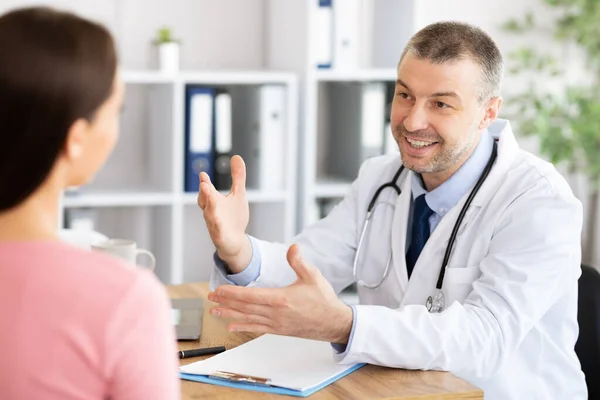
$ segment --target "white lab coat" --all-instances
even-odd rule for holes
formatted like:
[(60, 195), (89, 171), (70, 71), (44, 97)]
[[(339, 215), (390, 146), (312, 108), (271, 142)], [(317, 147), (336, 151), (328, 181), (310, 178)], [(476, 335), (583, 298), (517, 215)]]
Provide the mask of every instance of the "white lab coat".
[[(440, 314), (429, 314), (424, 306), (426, 299), (434, 290), (448, 238), (468, 194), (444, 216), (424, 247), (409, 282), (405, 265), (407, 218), (411, 200), (411, 179), (401, 179), (401, 196), (388, 189), (382, 197), (396, 206), (390, 214), (393, 225), (390, 236), (389, 221), (375, 215), (372, 221), (374, 235), (368, 244), (369, 260), (361, 265), (361, 279), (376, 281), (383, 269), (391, 248), (393, 263), (388, 277), (378, 289), (359, 288), (360, 305), (356, 306), (356, 319), (351, 344), (345, 354), (338, 356), (342, 363), (364, 362), (398, 368), (447, 370), (483, 389), (486, 400), (531, 399), (575, 400), (588, 398), (584, 378), (574, 347), (578, 335), (577, 310), (577, 281), (580, 274), (582, 207), (565, 181), (551, 165), (519, 148), (508, 122), (499, 120), (490, 127), (490, 132), (499, 139), (497, 161), (468, 211), (458, 233), (443, 285), (447, 308)], [(396, 154), (366, 160), (344, 200), (325, 218), (305, 230), (295, 238), (305, 259), (318, 268), (338, 292), (354, 281), (352, 265), (368, 205), (377, 187), (392, 178), (401, 163)], [(276, 287), (291, 284), (296, 278), (286, 261), (287, 245), (258, 241), (262, 259), (260, 277), (248, 286)], [(211, 278), (213, 287), (227, 282), (215, 268)]]

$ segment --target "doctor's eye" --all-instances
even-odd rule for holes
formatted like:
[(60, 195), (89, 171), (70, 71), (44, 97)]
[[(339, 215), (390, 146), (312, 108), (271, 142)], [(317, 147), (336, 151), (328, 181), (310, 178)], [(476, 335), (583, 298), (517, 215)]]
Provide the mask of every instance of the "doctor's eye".
[(403, 99), (407, 100), (411, 99), (411, 97), (408, 93), (404, 92), (399, 92), (398, 91), (397, 96)]
[(440, 101), (435, 101), (437, 102), (434, 102), (435, 107), (439, 109), (446, 109), (451, 107), (449, 105), (445, 103)]

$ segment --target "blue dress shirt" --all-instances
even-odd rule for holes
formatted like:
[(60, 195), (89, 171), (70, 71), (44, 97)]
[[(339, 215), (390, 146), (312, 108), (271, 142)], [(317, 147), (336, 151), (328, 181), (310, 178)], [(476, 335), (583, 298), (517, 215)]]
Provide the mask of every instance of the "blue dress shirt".
[[(420, 175), (411, 171), (411, 176), (412, 182), (411, 189), (413, 202), (418, 196), (425, 194), (426, 203), (434, 212), (429, 219), (430, 231), (432, 233), (446, 213), (460, 201), (475, 185), (488, 162), (492, 152), (494, 140), (489, 131), (484, 131), (476, 148), (469, 158), (450, 178), (435, 189), (429, 192), (423, 187)], [(411, 208), (408, 227), (412, 227), (412, 204)], [(411, 236), (407, 234), (406, 250), (410, 245), (410, 240)]]
[(230, 272), (225, 265), (225, 264), (218, 256), (216, 251), (213, 255), (213, 259), (217, 268), (227, 279), (230, 284), (240, 286), (245, 286), (257, 279), (260, 273), (261, 259), (261, 255), (255, 242), (255, 239), (250, 236), (248, 236), (250, 240), (252, 251), (252, 257), (247, 267), (239, 273), (235, 274), (230, 274)]

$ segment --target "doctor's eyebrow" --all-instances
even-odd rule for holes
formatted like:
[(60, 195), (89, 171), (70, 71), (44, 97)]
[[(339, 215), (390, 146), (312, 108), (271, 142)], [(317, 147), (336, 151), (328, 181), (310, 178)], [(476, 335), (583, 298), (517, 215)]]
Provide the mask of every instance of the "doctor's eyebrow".
[(409, 86), (402, 81), (403, 80), (397, 79), (396, 83), (400, 85), (405, 87), (409, 92), (412, 92), (412, 90), (408, 87)]
[[(432, 97), (452, 97), (458, 99), (456, 100), (460, 100), (460, 96), (455, 92), (451, 91), (447, 91), (445, 92), (436, 92), (429, 96)], [(412, 93), (412, 90), (409, 88), (407, 84), (402, 81), (401, 79), (397, 79), (396, 83), (404, 87), (410, 92)]]

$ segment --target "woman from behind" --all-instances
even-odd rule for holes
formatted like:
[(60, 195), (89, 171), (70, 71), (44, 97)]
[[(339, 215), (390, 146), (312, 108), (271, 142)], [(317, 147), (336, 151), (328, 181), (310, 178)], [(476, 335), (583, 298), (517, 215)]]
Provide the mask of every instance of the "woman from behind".
[(123, 101), (124, 85), (119, 79), (115, 47), (109, 32), (99, 25), (71, 14), (46, 8), (23, 8), (0, 15), (0, 217), (0, 315), (3, 320), (0, 331), (0, 399), (88, 400), (153, 399), (168, 400), (181, 398), (177, 372), (176, 341), (169, 313), (169, 301), (164, 289), (152, 273), (97, 253), (88, 252), (63, 244), (58, 237), (58, 207), (61, 190), (90, 181), (109, 155), (117, 141), (120, 109)]

